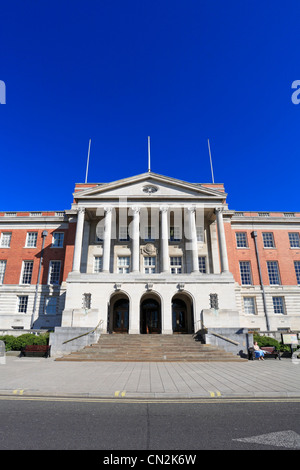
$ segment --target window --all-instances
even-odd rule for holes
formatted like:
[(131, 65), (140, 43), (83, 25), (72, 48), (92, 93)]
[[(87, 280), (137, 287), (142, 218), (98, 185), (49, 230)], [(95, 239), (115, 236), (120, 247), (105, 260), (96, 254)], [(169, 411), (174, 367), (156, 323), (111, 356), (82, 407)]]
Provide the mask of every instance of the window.
[(36, 232), (28, 232), (27, 234), (26, 243), (26, 247), (29, 248), (35, 248), (37, 245), (37, 237), (38, 233)]
[(33, 261), (23, 261), (22, 274), (21, 279), (21, 283), (24, 284), (31, 284), (32, 273), (33, 269)]
[(18, 299), (18, 312), (21, 313), (25, 313), (27, 312), (28, 300), (28, 296), (19, 296)]
[(245, 314), (249, 314), (253, 315), (256, 314), (255, 303), (255, 298), (253, 297), (245, 297), (243, 298), (244, 302), (244, 308)]
[(273, 303), (274, 313), (277, 314), (283, 314), (285, 313), (284, 308), (284, 299), (283, 297), (279, 297), (275, 296), (277, 297), (272, 297)]
[(180, 227), (178, 226), (174, 227), (170, 227), (170, 241), (179, 241), (181, 240)]
[(119, 241), (129, 241), (128, 227), (126, 226), (120, 226), (119, 229)]
[(121, 256), (119, 257), (118, 258), (118, 273), (124, 274), (125, 273), (129, 273), (130, 265), (130, 257), (128, 256)]
[(147, 274), (155, 273), (156, 271), (156, 257), (146, 256), (144, 258), (144, 272)]
[(199, 258), (198, 256), (199, 271), (204, 274), (205, 272), (206, 274), (206, 257), (204, 256), (200, 256)]
[(100, 273), (102, 270), (102, 257), (100, 256), (95, 256), (94, 259), (94, 273)]
[(6, 267), (6, 260), (0, 260), (0, 284), (3, 284), (4, 278)]
[(294, 261), (295, 271), (298, 285), (299, 283), (300, 285), (300, 261)]
[(63, 248), (64, 240), (64, 233), (62, 232), (54, 232), (53, 234), (52, 243), (52, 247), (59, 248)]
[(170, 272), (173, 274), (178, 274), (182, 273), (182, 257), (170, 257)]
[(290, 247), (293, 248), (300, 248), (300, 238), (299, 233), (295, 232), (292, 232), (287, 235), (289, 235)]
[(250, 262), (248, 261), (240, 261), (240, 269), (241, 281), (242, 285), (252, 285), (251, 270)]
[(148, 226), (143, 229), (145, 230), (144, 233), (145, 233), (144, 240), (147, 241), (154, 241), (155, 239), (155, 227)]
[(8, 232), (2, 232), (0, 242), (0, 247), (3, 248), (8, 248), (10, 247), (11, 239), (12, 234)]
[(197, 241), (200, 242), (204, 243), (204, 227), (202, 226), (197, 226), (196, 229)]
[(247, 240), (247, 236), (246, 232), (236, 232), (236, 238), (237, 248), (246, 248), (248, 247)]
[(86, 309), (90, 309), (91, 307), (91, 293), (84, 293), (83, 296), (83, 308)]
[(50, 261), (49, 268), (49, 278), (48, 283), (50, 284), (57, 285), (59, 284), (60, 276), (60, 266), (61, 262), (59, 261)]
[(267, 264), (269, 279), (270, 284), (277, 285), (275, 284), (279, 285), (280, 283), (279, 270), (277, 261), (268, 261)]
[(54, 296), (46, 298), (45, 307), (45, 314), (54, 315), (57, 313), (57, 297), (52, 297)]
[(262, 233), (263, 239), (264, 248), (274, 248), (275, 246), (273, 233), (271, 232), (264, 232), (266, 233)]

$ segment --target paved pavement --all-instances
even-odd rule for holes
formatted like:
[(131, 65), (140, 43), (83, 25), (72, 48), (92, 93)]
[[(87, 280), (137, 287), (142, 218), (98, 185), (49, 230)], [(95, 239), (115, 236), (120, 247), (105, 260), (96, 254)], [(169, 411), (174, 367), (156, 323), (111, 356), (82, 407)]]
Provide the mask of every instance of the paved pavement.
[(5, 364), (0, 364), (0, 395), (14, 395), (58, 397), (82, 397), (109, 398), (170, 399), (259, 397), (290, 398), (300, 398), (300, 363), (289, 359), (276, 360), (271, 358), (264, 361), (231, 362), (178, 362), (174, 363), (128, 362), (57, 362), (52, 358), (38, 358), (6, 356)]

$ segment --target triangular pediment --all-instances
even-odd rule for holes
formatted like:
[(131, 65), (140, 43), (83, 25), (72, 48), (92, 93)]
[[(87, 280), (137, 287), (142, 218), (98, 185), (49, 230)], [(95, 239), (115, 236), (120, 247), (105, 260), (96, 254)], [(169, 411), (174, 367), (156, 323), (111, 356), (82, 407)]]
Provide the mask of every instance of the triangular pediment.
[(226, 199), (226, 194), (222, 191), (210, 187), (206, 187), (200, 184), (190, 183), (169, 177), (156, 174), (151, 172), (147, 172), (139, 175), (108, 183), (99, 184), (91, 188), (81, 190), (74, 193), (75, 200), (94, 199), (115, 199), (123, 197), (129, 199), (143, 199), (147, 198), (156, 199), (195, 199)]

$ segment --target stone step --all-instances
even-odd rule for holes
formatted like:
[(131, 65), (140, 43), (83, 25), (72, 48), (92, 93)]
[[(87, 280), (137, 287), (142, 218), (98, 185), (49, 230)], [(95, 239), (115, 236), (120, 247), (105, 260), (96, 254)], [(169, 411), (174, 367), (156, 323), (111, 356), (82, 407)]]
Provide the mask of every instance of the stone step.
[(215, 346), (204, 344), (196, 340), (193, 335), (151, 335), (105, 334), (100, 337), (98, 343), (88, 346), (81, 350), (56, 359), (58, 361), (78, 361), (135, 362), (203, 362), (216, 361), (220, 362), (237, 361), (244, 361), (240, 357), (235, 355)]

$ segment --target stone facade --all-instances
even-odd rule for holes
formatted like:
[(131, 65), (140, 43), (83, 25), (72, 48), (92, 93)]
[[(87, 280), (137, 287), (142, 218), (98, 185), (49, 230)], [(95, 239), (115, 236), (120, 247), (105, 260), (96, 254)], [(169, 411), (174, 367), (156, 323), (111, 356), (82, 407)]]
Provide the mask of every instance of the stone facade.
[(71, 209), (59, 213), (0, 213), (0, 329), (52, 328), (56, 327), (92, 329), (101, 322), (102, 333), (110, 332), (136, 334), (158, 333), (162, 334), (193, 333), (203, 328), (244, 328), (266, 330), (291, 329), (300, 331), (300, 272), (300, 247), (298, 241), (300, 229), (300, 213), (238, 213), (229, 209), (223, 184), (189, 183), (149, 172), (122, 180), (103, 184), (76, 184)]

